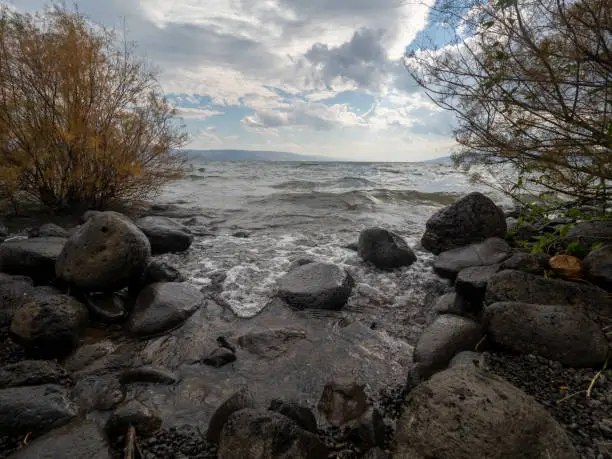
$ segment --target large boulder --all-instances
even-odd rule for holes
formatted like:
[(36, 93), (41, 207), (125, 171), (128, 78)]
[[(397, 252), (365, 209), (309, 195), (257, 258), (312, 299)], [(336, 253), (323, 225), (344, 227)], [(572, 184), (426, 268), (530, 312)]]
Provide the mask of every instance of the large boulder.
[(523, 392), (502, 379), (471, 368), (456, 368), (440, 372), (411, 391), (405, 400), (403, 413), (398, 422), (392, 457), (398, 459), (422, 459), (426, 458), (449, 459), (490, 459), (513, 458), (538, 459), (577, 459), (578, 455), (566, 433), (544, 408)]
[(188, 250), (193, 240), (193, 236), (187, 227), (167, 217), (157, 216), (147, 216), (135, 221), (136, 225), (146, 235), (150, 242), (153, 254), (160, 254), (170, 252), (180, 252)]
[(116, 291), (139, 279), (151, 260), (151, 249), (148, 239), (127, 217), (111, 212), (100, 212), (89, 218), (68, 240), (57, 261), (56, 270), (58, 277), (79, 288), (88, 291)]
[(17, 341), (37, 354), (47, 357), (63, 357), (69, 354), (77, 345), (80, 334), (87, 324), (88, 316), (87, 308), (75, 299), (66, 295), (35, 295), (24, 303), (14, 314), (10, 329), (11, 334)]
[(42, 360), (24, 360), (12, 364), (4, 365), (0, 370), (0, 388), (4, 388), (24, 386), (32, 386), (46, 384), (65, 384), (69, 379), (66, 370), (58, 364), (54, 362)]
[(9, 326), (16, 311), (33, 293), (35, 289), (31, 278), (24, 276), (13, 276), (4, 274), (0, 274), (0, 327), (5, 327)]
[(473, 243), (480, 242), (492, 237), (504, 237), (507, 228), (503, 211), (489, 198), (478, 192), (473, 192), (460, 199), (453, 204), (436, 212), (426, 223), (426, 231), (422, 238), (422, 246), (435, 254)]
[(482, 335), (480, 324), (468, 318), (448, 314), (438, 316), (433, 323), (428, 326), (419, 338), (414, 351), (413, 358), (419, 369), (420, 376), (426, 378), (437, 371), (446, 367), (455, 354), (462, 351), (474, 350)]
[(24, 448), (10, 457), (12, 459), (64, 459), (68, 457), (76, 459), (111, 459), (112, 457), (108, 444), (101, 431), (93, 421), (78, 421), (56, 429), (31, 442)]
[(342, 308), (346, 303), (351, 293), (354, 283), (352, 276), (344, 269), (332, 264), (313, 262), (294, 268), (278, 281), (278, 295), (290, 304), (299, 308), (312, 308), (337, 310)]
[(10, 241), (0, 244), (0, 270), (5, 273), (28, 276), (33, 279), (35, 283), (48, 283), (56, 277), (55, 269), (56, 262), (65, 245), (67, 240), (65, 238), (49, 237), (36, 238)]
[(297, 424), (287, 417), (275, 412), (250, 409), (245, 409), (234, 413), (229, 418), (222, 431), (218, 449), (218, 459), (319, 459), (327, 457), (328, 452), (317, 436), (300, 428)]
[(576, 307), (565, 305), (547, 305), (512, 302), (500, 302), (486, 307), (483, 316), (483, 322), (487, 338), (494, 343), (512, 351), (527, 354), (537, 354), (573, 367), (597, 367), (605, 361), (609, 348), (607, 339), (600, 327)]
[(165, 332), (178, 326), (191, 316), (204, 302), (204, 295), (195, 287), (189, 284), (169, 282), (171, 283), (155, 283), (144, 288), (138, 296), (136, 303), (127, 323), (127, 329), (132, 335), (142, 336), (153, 335)]
[(459, 272), (455, 281), (455, 289), (459, 295), (466, 299), (470, 306), (470, 310), (474, 312), (479, 312), (482, 306), (488, 282), (500, 269), (500, 264), (493, 264), (495, 265), (475, 266), (463, 269)]
[(162, 420), (159, 413), (136, 400), (131, 400), (116, 408), (108, 419), (104, 429), (111, 440), (116, 440), (117, 438), (125, 435), (129, 427), (133, 426), (140, 437), (145, 437), (153, 435), (161, 428)]
[(416, 256), (412, 250), (401, 237), (391, 232), (381, 228), (369, 228), (360, 233), (358, 245), (358, 252), (360, 257), (366, 262), (370, 262), (380, 269), (386, 270), (390, 270), (404, 266), (409, 266), (417, 260)]
[(591, 318), (604, 317), (612, 318), (612, 302), (608, 296), (607, 292), (597, 287), (581, 283), (577, 283), (556, 279), (549, 279), (514, 270), (505, 270), (497, 273), (488, 282), (485, 297), (485, 304), (509, 301), (536, 304), (563, 305), (573, 305), (581, 307)]
[(227, 421), (233, 413), (244, 409), (257, 407), (253, 394), (246, 388), (242, 388), (233, 394), (218, 407), (211, 417), (206, 435), (207, 442), (215, 444), (219, 442), (222, 430)]
[(66, 388), (55, 385), (34, 386), (0, 389), (0, 431), (5, 434), (24, 434), (31, 432), (38, 435), (75, 417), (77, 413), (77, 407), (70, 399)]
[(518, 270), (533, 274), (542, 274), (545, 270), (550, 268), (549, 261), (550, 257), (546, 255), (537, 255), (519, 252), (512, 255), (512, 256), (501, 263), (500, 270)]
[(484, 266), (497, 264), (502, 262), (511, 256), (512, 250), (510, 246), (503, 239), (497, 238), (490, 238), (482, 242), (446, 251), (440, 254), (436, 259), (434, 263), (434, 271), (442, 277), (454, 280), (459, 272), (464, 269), (477, 266)]
[(609, 291), (612, 291), (612, 244), (610, 244), (599, 248), (589, 253), (582, 263), (584, 275), (588, 280), (601, 287)]
[(581, 247), (587, 251), (594, 245), (592, 244), (602, 243), (607, 245), (612, 243), (612, 220), (605, 220), (603, 221), (591, 221), (578, 223), (569, 230), (564, 240), (565, 244), (573, 243), (571, 242), (578, 243)]

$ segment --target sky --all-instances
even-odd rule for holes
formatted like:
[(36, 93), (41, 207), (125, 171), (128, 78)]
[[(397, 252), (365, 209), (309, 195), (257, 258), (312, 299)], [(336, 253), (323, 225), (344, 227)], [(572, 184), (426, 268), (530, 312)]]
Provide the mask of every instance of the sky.
[[(420, 46), (423, 35), (431, 35), (443, 45), (443, 35), (430, 20), (428, 12), (433, 0), (75, 0), (79, 11), (96, 23), (126, 31), (128, 39), (136, 43), (138, 53), (152, 62), (159, 71), (159, 80), (168, 99), (176, 105), (192, 140), (187, 148), (271, 150), (325, 156), (358, 161), (415, 161), (448, 155), (455, 143), (450, 134), (454, 116), (432, 104), (404, 69), (403, 58), (407, 50)], [(50, 3), (44, 0), (0, 0), (26, 12), (38, 11)]]

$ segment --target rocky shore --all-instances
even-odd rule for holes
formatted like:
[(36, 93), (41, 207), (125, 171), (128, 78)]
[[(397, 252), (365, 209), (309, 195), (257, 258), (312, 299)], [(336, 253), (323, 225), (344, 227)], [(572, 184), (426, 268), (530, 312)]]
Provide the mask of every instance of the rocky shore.
[[(203, 288), (195, 287), (177, 265), (168, 264), (166, 254), (188, 254), (194, 239), (215, 234), (186, 209), (154, 206), (144, 216), (131, 217), (115, 212), (86, 212), (77, 225), (42, 224), (19, 234), (5, 230), (0, 248), (0, 457), (25, 458), (328, 458), (608, 458), (612, 457), (612, 379), (610, 358), (612, 335), (612, 221), (577, 222), (562, 242), (587, 241), (590, 248), (571, 274), (548, 256), (521, 253), (507, 227), (515, 222), (487, 197), (473, 192), (431, 216), (419, 247), (435, 254), (427, 299), (423, 304), (365, 314), (346, 305), (359, 283), (345, 268), (310, 258), (299, 259), (277, 283), (276, 295), (260, 314), (250, 319), (237, 318), (222, 302), (223, 273)], [(361, 231), (355, 244), (345, 250), (356, 250), (362, 262), (394, 277), (418, 261), (418, 253), (399, 236), (381, 227)], [(531, 231), (529, 238), (550, 230), (550, 221)]]

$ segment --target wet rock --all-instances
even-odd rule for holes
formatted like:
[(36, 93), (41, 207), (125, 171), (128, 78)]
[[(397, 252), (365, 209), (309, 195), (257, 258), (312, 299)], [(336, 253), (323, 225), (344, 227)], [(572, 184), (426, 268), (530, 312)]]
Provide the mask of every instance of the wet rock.
[(203, 359), (203, 363), (212, 367), (219, 368), (236, 360), (236, 355), (230, 350), (224, 347), (220, 347), (215, 349), (208, 355)]
[(457, 368), (480, 369), (486, 369), (486, 361), (484, 356), (482, 353), (471, 351), (462, 351), (455, 355), (451, 360), (448, 366), (449, 369)]
[(116, 293), (110, 293), (92, 293), (84, 295), (85, 303), (89, 311), (91, 318), (100, 322), (110, 324), (123, 322), (127, 318), (128, 310), (126, 297)]
[(464, 269), (471, 267), (492, 265), (500, 263), (510, 257), (512, 253), (510, 246), (502, 239), (496, 238), (490, 238), (483, 242), (446, 251), (440, 254), (436, 259), (434, 263), (434, 271), (442, 277), (454, 280), (459, 272)]
[(4, 365), (0, 370), (0, 388), (6, 388), (24, 386), (31, 386), (47, 384), (63, 384), (69, 380), (66, 370), (57, 363), (43, 360), (24, 360), (12, 364)]
[(437, 254), (473, 243), (480, 242), (493, 237), (503, 238), (507, 229), (503, 211), (496, 206), (491, 199), (478, 192), (473, 192), (462, 198), (453, 204), (435, 213), (426, 223), (426, 231), (422, 238), (423, 247), (435, 254)]
[(65, 459), (68, 457), (76, 459), (111, 459), (112, 456), (105, 438), (101, 431), (94, 422), (88, 421), (78, 421), (59, 428), (52, 431), (41, 437), (29, 442), (27, 446), (12, 456), (11, 459)]
[(427, 377), (437, 371), (446, 367), (455, 354), (461, 351), (473, 350), (482, 336), (480, 324), (468, 318), (451, 315), (439, 315), (432, 324), (428, 326), (419, 338), (413, 353), (414, 362), (420, 365), (421, 377)]
[(612, 244), (612, 220), (604, 220), (602, 221), (593, 221), (577, 223), (576, 225), (569, 230), (563, 242), (569, 245), (569, 244), (573, 242), (577, 243), (588, 252), (593, 244), (602, 243), (607, 245)]
[(141, 277), (143, 272), (150, 262), (151, 250), (149, 242), (145, 235), (126, 217), (112, 212), (103, 212), (95, 215), (80, 227), (74, 233), (68, 240), (57, 261), (56, 270), (58, 277), (75, 286), (86, 291), (106, 291), (113, 292), (127, 286)]
[(288, 401), (286, 402), (275, 398), (270, 404), (268, 410), (277, 412), (291, 419), (301, 428), (312, 433), (317, 434), (317, 422), (314, 414), (311, 409), (296, 402), (292, 401)]
[(612, 292), (612, 243), (590, 252), (583, 261), (583, 267), (585, 278), (602, 288)]
[(365, 385), (352, 381), (331, 381), (325, 385), (324, 389), (318, 404), (318, 409), (329, 423), (335, 426), (340, 426), (363, 416), (371, 406), (370, 402), (365, 391)]
[(390, 455), (384, 451), (384, 450), (379, 447), (375, 447), (377, 448), (372, 448), (366, 452), (362, 459), (390, 459)]
[(127, 323), (127, 328), (130, 333), (137, 336), (154, 335), (168, 331), (180, 325), (192, 315), (204, 302), (204, 295), (195, 287), (189, 284), (172, 282), (170, 283), (155, 283), (144, 288), (138, 296), (133, 310)]
[(237, 411), (249, 408), (255, 408), (256, 406), (255, 400), (252, 393), (247, 388), (242, 388), (231, 396), (219, 406), (213, 415), (210, 420), (208, 429), (206, 435), (206, 440), (210, 443), (215, 444), (219, 442), (222, 430), (225, 424), (231, 415)]
[(72, 397), (78, 404), (80, 408), (86, 412), (94, 410), (99, 410), (104, 411), (112, 409), (124, 401), (126, 396), (126, 389), (115, 375), (103, 374), (104, 375), (85, 376), (78, 379), (72, 391)]
[(34, 292), (33, 282), (29, 277), (21, 276), (14, 276), (3, 274), (0, 277), (0, 328), (9, 326), (16, 311)]
[(239, 238), (249, 238), (250, 236), (251, 235), (247, 232), (243, 231), (238, 231), (234, 233), (233, 232), (232, 237)]
[(41, 284), (50, 282), (56, 277), (55, 268), (56, 262), (67, 240), (63, 238), (47, 237), (39, 238), (9, 241), (0, 244), (0, 270), (5, 273), (19, 275), (25, 275), (31, 277), (35, 283)]
[(110, 341), (105, 340), (81, 346), (63, 362), (67, 370), (71, 372), (76, 372), (81, 370), (102, 357), (111, 353), (116, 349), (116, 345)]
[(0, 393), (0, 431), (6, 434), (24, 434), (30, 432), (37, 434), (41, 434), (56, 426), (66, 423), (77, 415), (77, 407), (70, 399), (66, 389), (56, 385), (41, 385), (1, 389)]
[(364, 451), (376, 446), (381, 446), (385, 443), (386, 429), (382, 416), (376, 408), (371, 407), (358, 419), (350, 422), (342, 428), (346, 431), (346, 438), (350, 444), (356, 446), (360, 451)]
[(306, 338), (306, 331), (299, 329), (286, 328), (282, 329), (272, 329), (256, 332), (249, 333), (238, 338), (238, 344), (244, 349), (252, 353), (268, 359), (274, 359), (286, 353), (289, 348), (300, 341)]
[(417, 260), (416, 256), (412, 250), (402, 238), (394, 233), (381, 228), (370, 228), (361, 232), (358, 244), (358, 252), (360, 257), (366, 262), (370, 262), (379, 269), (390, 270), (405, 266), (409, 266)]
[(0, 223), (0, 242), (2, 242), (7, 238), (9, 234), (8, 230), (4, 224)]
[(315, 262), (300, 266), (290, 271), (278, 281), (278, 295), (290, 304), (299, 308), (310, 308), (338, 310), (346, 304), (354, 285), (354, 280), (347, 271), (335, 265)]
[(438, 297), (435, 301), (432, 308), (433, 312), (437, 314), (450, 314), (462, 316), (468, 311), (468, 306), (464, 298), (455, 292), (451, 292)]
[(47, 223), (40, 226), (41, 227), (34, 228), (28, 232), (29, 237), (33, 238), (44, 237), (57, 237), (67, 239), (70, 235), (67, 230), (55, 224), (51, 223)]
[(494, 343), (508, 349), (525, 354), (536, 354), (574, 367), (597, 367), (605, 361), (609, 347), (606, 337), (599, 326), (577, 308), (566, 305), (546, 305), (511, 302), (500, 302), (489, 306), (484, 310), (483, 323), (488, 338)]
[(219, 442), (218, 455), (219, 459), (319, 459), (327, 457), (327, 450), (317, 436), (300, 428), (291, 420), (285, 416), (274, 412), (245, 409), (231, 415), (224, 427)]
[(483, 266), (476, 266), (463, 269), (458, 274), (455, 283), (455, 288), (458, 294), (467, 300), (471, 307), (470, 310), (473, 312), (478, 312), (481, 310), (488, 282), (492, 276), (496, 274), (500, 268), (498, 264)]
[(569, 305), (581, 306), (591, 318), (598, 317), (612, 317), (612, 303), (604, 290), (592, 286), (555, 279), (549, 279), (514, 270), (506, 270), (498, 273), (491, 278), (488, 284), (485, 299), (486, 304), (508, 301), (536, 304)]
[(11, 334), (15, 340), (35, 353), (44, 357), (63, 357), (69, 354), (76, 346), (81, 332), (87, 324), (88, 314), (86, 307), (75, 299), (66, 295), (58, 295), (40, 296), (36, 295), (28, 300), (15, 312), (10, 329)]
[(411, 391), (407, 397), (402, 415), (398, 422), (392, 456), (396, 458), (416, 458), (435, 457), (439, 459), (510, 458), (536, 458), (577, 459), (578, 455), (566, 433), (544, 408), (533, 399), (504, 380), (473, 369), (458, 368), (440, 372)]
[(176, 383), (180, 380), (175, 374), (165, 369), (148, 366), (144, 366), (136, 368), (130, 369), (123, 372), (120, 378), (120, 382), (123, 384), (138, 383), (153, 383), (171, 385)]
[(517, 270), (533, 274), (542, 274), (545, 270), (550, 268), (549, 261), (549, 257), (545, 255), (534, 255), (526, 253), (514, 253), (511, 257), (501, 263), (500, 270)]
[(147, 437), (156, 433), (162, 427), (162, 420), (157, 412), (136, 400), (131, 400), (121, 405), (114, 410), (107, 422), (105, 426), (105, 430), (110, 439), (114, 440), (125, 435), (130, 425), (134, 427), (138, 436)]
[(139, 229), (146, 235), (150, 242), (153, 254), (161, 254), (171, 252), (180, 252), (188, 250), (193, 240), (193, 236), (187, 227), (167, 217), (157, 216), (148, 216), (137, 220), (135, 222)]
[(568, 278), (577, 278), (581, 277), (582, 267), (581, 261), (577, 257), (566, 255), (557, 255), (550, 258), (549, 262), (551, 269), (561, 276)]
[(166, 262), (157, 259), (153, 259), (139, 280), (130, 286), (130, 293), (137, 295), (145, 286), (160, 282), (185, 282), (187, 279), (185, 275), (177, 269)]
[(354, 243), (350, 243), (343, 246), (345, 249), (353, 251), (358, 252), (359, 248), (359, 246), (358, 242), (352, 242)]

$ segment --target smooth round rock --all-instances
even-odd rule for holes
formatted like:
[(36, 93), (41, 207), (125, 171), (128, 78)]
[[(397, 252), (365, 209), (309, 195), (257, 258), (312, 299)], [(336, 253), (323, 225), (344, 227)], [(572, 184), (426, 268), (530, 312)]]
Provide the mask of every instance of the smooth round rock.
[(56, 266), (57, 277), (85, 291), (116, 291), (139, 279), (150, 262), (151, 250), (149, 242), (145, 235), (126, 217), (113, 212), (100, 212), (91, 217), (71, 235), (59, 256)]
[(162, 422), (160, 415), (154, 410), (144, 405), (140, 402), (136, 400), (131, 400), (121, 405), (115, 409), (109, 418), (105, 426), (105, 430), (110, 439), (115, 439), (125, 435), (129, 427), (133, 426), (138, 436), (147, 437), (153, 435), (161, 428)]
[(483, 316), (483, 322), (487, 338), (494, 343), (507, 349), (525, 354), (535, 354), (575, 367), (598, 367), (605, 361), (609, 348), (607, 339), (600, 327), (576, 307), (567, 305), (545, 305), (514, 302), (499, 302), (486, 307)]
[(56, 426), (66, 423), (76, 416), (78, 408), (70, 399), (67, 389), (60, 386), (50, 385), (45, 385), (9, 388), (0, 390), (0, 431), (6, 434), (25, 434), (29, 432), (41, 434)]
[(290, 419), (276, 412), (245, 409), (234, 413), (229, 418), (222, 431), (219, 443), (218, 454), (218, 459), (243, 459), (247, 458), (274, 459), (321, 459), (327, 457), (328, 452), (317, 436), (302, 429)]
[(0, 327), (9, 327), (16, 310), (27, 300), (32, 296), (35, 290), (32, 279), (25, 276), (15, 276), (4, 274), (0, 274)]
[(405, 266), (409, 266), (417, 260), (416, 256), (412, 250), (402, 238), (396, 234), (381, 228), (369, 228), (360, 233), (358, 244), (358, 254), (365, 262), (370, 262), (379, 269), (390, 270)]
[(45, 357), (63, 357), (67, 355), (76, 347), (80, 334), (86, 326), (88, 318), (88, 312), (85, 306), (73, 298), (66, 295), (36, 295), (28, 300), (15, 312), (11, 325), (10, 332), (14, 339), (35, 353)]
[(511, 256), (512, 250), (510, 246), (503, 239), (497, 238), (491, 238), (479, 243), (473, 244), (443, 252), (434, 260), (434, 271), (442, 277), (454, 280), (461, 270), (472, 267), (494, 265), (502, 262)]
[(137, 219), (135, 223), (147, 237), (151, 244), (151, 249), (154, 254), (161, 254), (171, 252), (180, 252), (188, 250), (193, 240), (193, 236), (188, 228), (181, 224), (167, 217), (157, 216), (150, 216)]
[(351, 275), (345, 270), (335, 265), (323, 263), (313, 262), (295, 268), (278, 280), (278, 295), (288, 303), (298, 308), (311, 308), (339, 310), (345, 305), (352, 291), (354, 281)]
[(507, 227), (503, 211), (489, 198), (478, 192), (473, 192), (462, 198), (453, 204), (436, 212), (426, 223), (426, 231), (421, 240), (423, 247), (435, 254), (474, 243), (483, 241), (488, 238), (495, 237), (504, 238)]
[(65, 238), (49, 237), (36, 238), (10, 241), (0, 244), (0, 270), (4, 273), (29, 276), (38, 284), (47, 283), (56, 278), (55, 265), (67, 241)]
[(411, 391), (404, 404), (403, 413), (397, 423), (396, 432), (392, 453), (392, 458), (487, 459), (500, 458), (565, 459), (577, 459), (578, 455), (565, 431), (552, 417), (547, 410), (526, 394), (506, 381), (481, 371), (469, 368), (455, 368), (438, 373)]
[(120, 381), (122, 384), (141, 383), (151, 383), (171, 385), (177, 383), (179, 380), (178, 376), (167, 370), (150, 366), (144, 366), (136, 368), (130, 369), (123, 372), (120, 377)]
[(156, 335), (170, 330), (177, 327), (190, 317), (204, 302), (204, 295), (194, 286), (184, 283), (155, 283), (144, 288), (139, 294), (132, 312), (126, 325), (129, 332), (134, 335), (139, 336)]
[(590, 281), (608, 291), (612, 291), (612, 244), (601, 247), (591, 252), (587, 256), (583, 261), (583, 269), (585, 277)]
[(69, 379), (68, 374), (64, 368), (58, 364), (54, 362), (43, 360), (24, 360), (11, 364), (4, 365), (0, 370), (0, 388), (4, 388), (26, 386), (32, 386), (46, 384), (65, 384)]
[(210, 419), (209, 426), (206, 435), (206, 440), (210, 443), (217, 444), (219, 441), (223, 427), (231, 415), (236, 412), (248, 408), (255, 408), (256, 404), (252, 393), (247, 388), (242, 388), (233, 394), (219, 406)]

